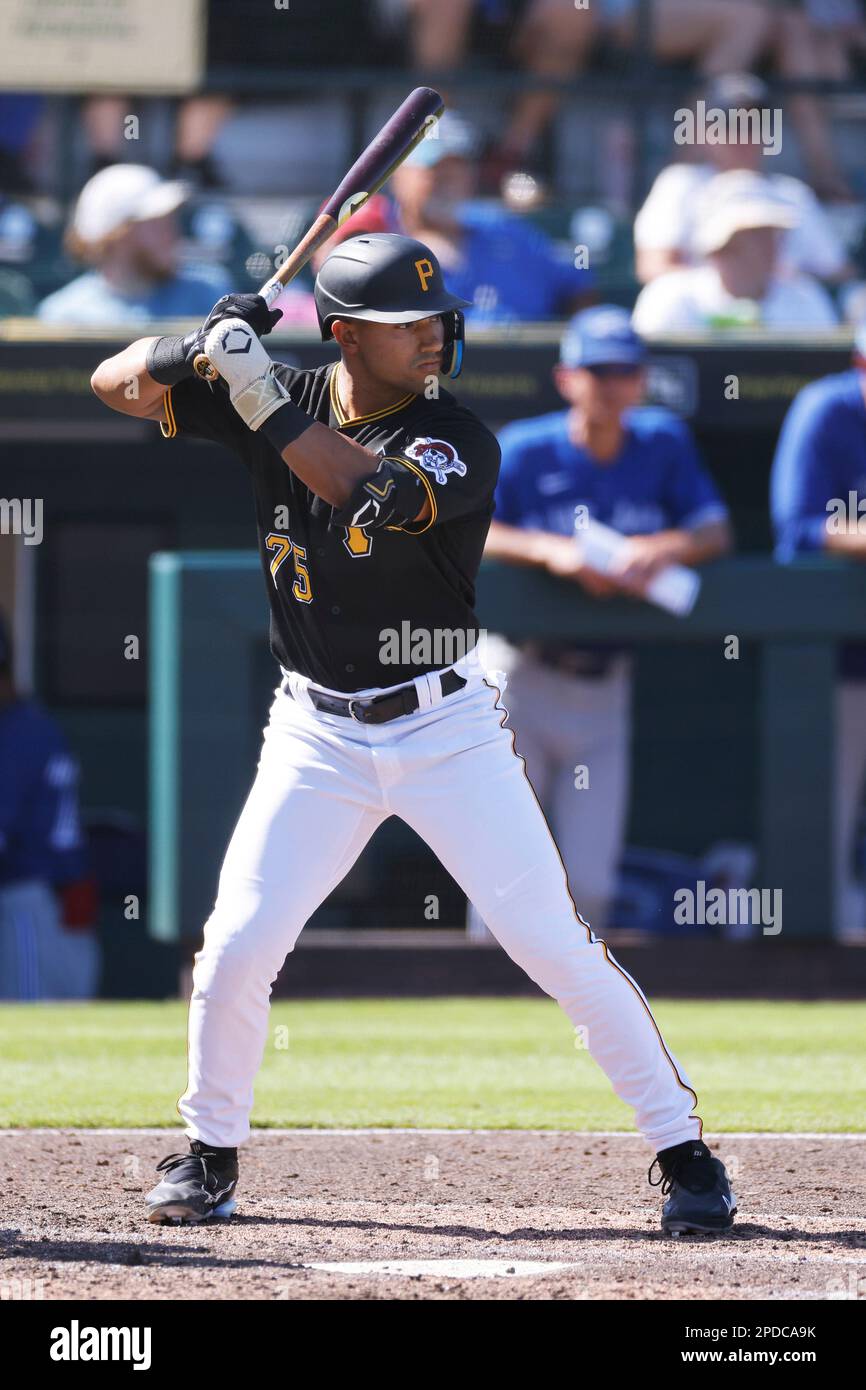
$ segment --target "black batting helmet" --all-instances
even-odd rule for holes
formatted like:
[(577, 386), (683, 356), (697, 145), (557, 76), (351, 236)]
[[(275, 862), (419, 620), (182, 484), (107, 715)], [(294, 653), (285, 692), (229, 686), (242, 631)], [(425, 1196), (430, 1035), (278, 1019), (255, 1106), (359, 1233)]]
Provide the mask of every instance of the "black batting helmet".
[(432, 251), (420, 241), (394, 233), (367, 233), (347, 240), (332, 251), (319, 270), (315, 284), (315, 301), (323, 342), (332, 336), (331, 326), (335, 319), (359, 319), (384, 323), (405, 323), (437, 315), (443, 319), (445, 339), (442, 357), (443, 372), (452, 378), (458, 375), (462, 365), (464, 326), (462, 309), (470, 304), (447, 291), (438, 261)]

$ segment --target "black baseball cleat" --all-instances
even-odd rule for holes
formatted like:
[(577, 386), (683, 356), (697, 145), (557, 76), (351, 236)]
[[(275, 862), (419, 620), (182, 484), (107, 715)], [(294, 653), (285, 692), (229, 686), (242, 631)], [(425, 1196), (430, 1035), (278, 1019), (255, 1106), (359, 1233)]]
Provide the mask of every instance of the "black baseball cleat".
[(231, 1216), (236, 1208), (233, 1195), (238, 1181), (237, 1149), (218, 1149), (201, 1141), (191, 1140), (189, 1154), (171, 1154), (157, 1164), (157, 1171), (166, 1173), (161, 1181), (147, 1195), (148, 1221), (164, 1224), (200, 1223), (212, 1217), (223, 1218)]
[[(665, 1233), (675, 1235), (693, 1232), (704, 1233), (724, 1232), (732, 1227), (737, 1208), (737, 1200), (731, 1188), (724, 1165), (701, 1140), (693, 1140), (661, 1151), (649, 1169), (648, 1180), (652, 1186), (661, 1186), (662, 1194), (668, 1197), (662, 1210), (661, 1227)], [(662, 1173), (657, 1181), (653, 1181), (653, 1170), (658, 1162)]]

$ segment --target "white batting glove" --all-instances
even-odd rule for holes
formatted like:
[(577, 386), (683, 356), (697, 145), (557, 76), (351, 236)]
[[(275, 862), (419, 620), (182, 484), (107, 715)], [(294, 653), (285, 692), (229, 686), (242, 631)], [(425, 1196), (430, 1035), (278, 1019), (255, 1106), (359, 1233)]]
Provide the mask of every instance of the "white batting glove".
[(275, 365), (252, 328), (240, 318), (230, 318), (218, 322), (210, 331), (203, 346), (205, 354), (227, 384), (232, 405), (251, 430), (258, 430), (267, 419), (289, 399), (289, 392), (275, 376)]

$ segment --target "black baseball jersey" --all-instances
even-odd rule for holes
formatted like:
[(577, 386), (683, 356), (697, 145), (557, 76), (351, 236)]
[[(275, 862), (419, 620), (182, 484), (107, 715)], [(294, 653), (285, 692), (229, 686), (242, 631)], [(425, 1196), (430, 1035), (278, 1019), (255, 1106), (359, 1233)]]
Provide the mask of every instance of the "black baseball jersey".
[(278, 363), (277, 373), (293, 400), (315, 420), (347, 435), (372, 452), (371, 474), (384, 456), (399, 460), (418, 475), (431, 506), (431, 518), (399, 528), (328, 527), (335, 508), (318, 496), (296, 475), (264, 437), (248, 428), (235, 412), (224, 386), (190, 378), (165, 392), (163, 435), (188, 434), (225, 444), (241, 457), (253, 476), (260, 557), (269, 595), (271, 651), (280, 665), (330, 689), (348, 692), (398, 684), (450, 664), (473, 646), (479, 629), (474, 611), (475, 582), (492, 514), (500, 459), (499, 442), (478, 418), (443, 388), (435, 401), (410, 393), (389, 408), (355, 419), (345, 419), (337, 390), (338, 363), (327, 363), (315, 369), (296, 370)]

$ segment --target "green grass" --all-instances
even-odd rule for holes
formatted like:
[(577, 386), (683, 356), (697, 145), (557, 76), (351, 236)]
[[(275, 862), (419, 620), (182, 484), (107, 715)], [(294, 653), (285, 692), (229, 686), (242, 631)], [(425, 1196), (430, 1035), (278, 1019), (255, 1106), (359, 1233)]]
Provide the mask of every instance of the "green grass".
[[(587, 1052), (575, 1050), (570, 1022), (554, 1003), (540, 999), (447, 999), (277, 1002), (272, 1008), (270, 1034), (256, 1088), (253, 1125), (323, 1127), (382, 1126), (510, 1128), (633, 1129), (631, 1116)], [(859, 1003), (700, 1002), (655, 1001), (653, 1010), (668, 1044), (696, 1086), (706, 1130), (866, 1130), (864, 1079), (866, 1009)], [(185, 1004), (144, 1002), (76, 1005), (0, 1005), (0, 1126), (177, 1126), (176, 1101), (186, 1085)]]

